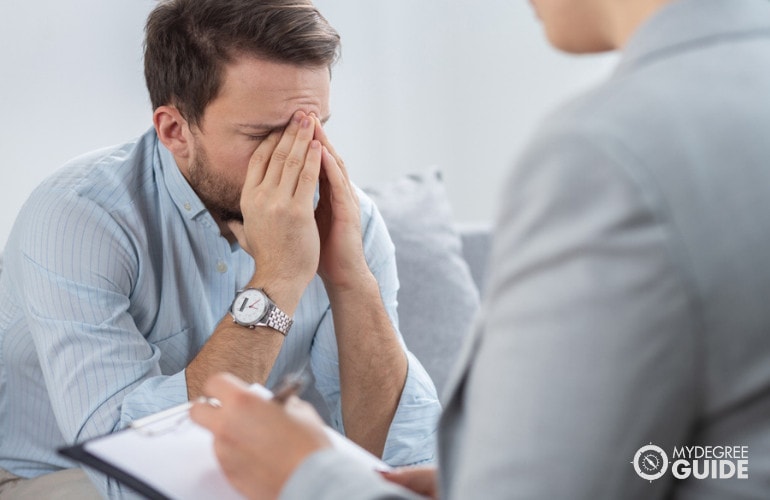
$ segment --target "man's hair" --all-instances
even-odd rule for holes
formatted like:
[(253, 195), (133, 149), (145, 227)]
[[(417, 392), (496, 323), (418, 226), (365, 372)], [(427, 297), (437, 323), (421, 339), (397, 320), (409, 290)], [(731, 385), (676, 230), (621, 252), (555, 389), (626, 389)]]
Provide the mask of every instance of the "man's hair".
[(222, 83), (224, 66), (240, 55), (248, 55), (272, 61), (307, 67), (331, 67), (338, 59), (340, 38), (337, 32), (308, 0), (163, 0), (149, 15), (146, 26), (144, 52), (145, 77), (153, 109), (163, 105), (174, 105), (189, 123), (198, 126), (206, 107), (217, 95)]

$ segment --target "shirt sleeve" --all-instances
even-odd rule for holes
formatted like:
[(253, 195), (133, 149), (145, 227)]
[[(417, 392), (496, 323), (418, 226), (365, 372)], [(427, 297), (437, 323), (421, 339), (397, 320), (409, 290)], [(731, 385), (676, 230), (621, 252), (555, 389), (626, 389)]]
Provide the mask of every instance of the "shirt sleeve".
[(72, 443), (120, 429), (133, 420), (156, 412), (187, 400), (184, 372), (163, 376), (159, 365), (160, 351), (146, 339), (138, 329), (130, 313), (133, 286), (139, 264), (125, 231), (109, 213), (94, 202), (70, 192), (33, 196), (21, 218), (30, 227), (21, 247), (24, 280), (22, 291), (26, 316), (41, 365), (51, 405), (64, 439)]
[[(169, 376), (163, 375), (159, 364), (161, 352), (138, 329), (130, 311), (133, 290), (139, 266), (139, 260), (126, 230), (107, 209), (71, 190), (42, 189), (35, 192), (22, 210), (18, 222), (27, 226), (20, 243), (20, 275), (24, 277), (20, 292), (26, 319), (40, 364), (50, 404), (64, 442), (75, 443), (121, 429), (134, 420), (188, 400), (184, 371)], [(121, 486), (104, 475), (88, 472), (99, 490), (111, 497), (125, 494)]]
[[(397, 273), (394, 247), (381, 216), (371, 200), (359, 190), (361, 205), (364, 251), (370, 268), (378, 282), (383, 303), (406, 354), (408, 361), (407, 379), (385, 443), (383, 460), (390, 465), (397, 466), (430, 462), (435, 459), (436, 433), (441, 408), (434, 384), (417, 358), (409, 352), (398, 329), (397, 294), (399, 285)], [(311, 353), (311, 364), (319, 393), (323, 396), (330, 411), (331, 424), (337, 430), (344, 433), (340, 403), (339, 366), (331, 312), (327, 311), (319, 327)]]

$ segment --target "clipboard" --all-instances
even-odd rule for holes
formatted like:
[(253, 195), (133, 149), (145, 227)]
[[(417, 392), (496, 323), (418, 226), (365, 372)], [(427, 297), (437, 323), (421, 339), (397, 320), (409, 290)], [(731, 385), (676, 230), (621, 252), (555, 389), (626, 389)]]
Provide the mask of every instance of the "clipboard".
[[(152, 500), (182, 499), (201, 500), (215, 498), (219, 500), (243, 500), (243, 496), (230, 485), (220, 467), (213, 450), (213, 437), (208, 430), (194, 423), (189, 417), (190, 403), (186, 403), (133, 422), (128, 428), (71, 446), (60, 448), (59, 453), (105, 474)], [(377, 470), (390, 470), (391, 467), (330, 427), (324, 428), (334, 447)], [(272, 393), (261, 385), (254, 384), (251, 389), (265, 398), (272, 398)]]

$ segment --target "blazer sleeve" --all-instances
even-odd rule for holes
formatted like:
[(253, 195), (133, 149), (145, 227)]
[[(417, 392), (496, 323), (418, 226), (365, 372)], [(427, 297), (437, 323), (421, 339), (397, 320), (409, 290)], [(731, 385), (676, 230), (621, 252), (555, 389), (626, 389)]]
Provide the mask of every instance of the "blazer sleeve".
[(350, 498), (372, 500), (417, 500), (425, 498), (385, 480), (375, 471), (334, 449), (327, 449), (315, 453), (302, 462), (284, 487), (279, 497), (282, 500), (304, 500), (310, 498), (318, 500), (335, 500), (343, 498)]

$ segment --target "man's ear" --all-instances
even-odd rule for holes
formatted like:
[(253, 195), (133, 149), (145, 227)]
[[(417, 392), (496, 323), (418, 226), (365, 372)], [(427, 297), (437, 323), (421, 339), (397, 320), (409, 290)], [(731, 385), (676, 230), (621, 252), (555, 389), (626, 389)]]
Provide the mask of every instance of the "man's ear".
[(191, 149), (192, 145), (190, 141), (190, 131), (188, 123), (176, 107), (172, 106), (164, 105), (157, 108), (153, 114), (153, 122), (158, 137), (161, 143), (178, 159), (188, 159), (192, 153)]

